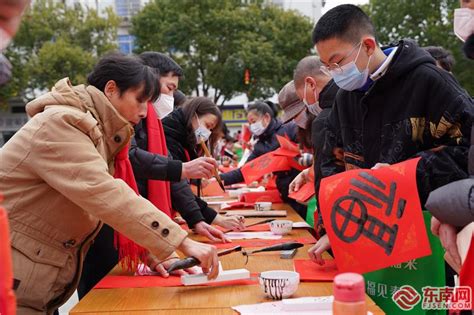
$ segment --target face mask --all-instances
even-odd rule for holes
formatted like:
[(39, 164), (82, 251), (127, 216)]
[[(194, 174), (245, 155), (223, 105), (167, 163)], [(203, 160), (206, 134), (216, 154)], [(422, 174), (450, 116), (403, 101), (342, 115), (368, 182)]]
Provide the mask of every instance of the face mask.
[(209, 138), (212, 132), (208, 129), (203, 126), (202, 125), (200, 121), (198, 116), (196, 114), (196, 118), (197, 118), (199, 123), (199, 127), (194, 131), (195, 133), (196, 139), (198, 143), (202, 141), (206, 142)]
[(306, 129), (306, 126), (308, 121), (308, 117), (306, 113), (307, 112), (303, 110), (300, 114), (299, 114), (293, 119), (297, 126), (302, 129)]
[(371, 56), (369, 58), (366, 68), (361, 73), (358, 69), (356, 63), (360, 53), (362, 45), (360, 45), (359, 50), (355, 59), (355, 60), (345, 65), (340, 67), (340, 70), (330, 70), (330, 73), (336, 84), (342, 89), (348, 91), (352, 91), (361, 88), (366, 83), (368, 78), (369, 72), (368, 66), (370, 62)]
[[(304, 91), (304, 95), (303, 102), (305, 104), (308, 111), (309, 112), (315, 116), (318, 116), (319, 114), (322, 110), (319, 105), (319, 101), (316, 101), (316, 102), (312, 104), (308, 104), (308, 102), (306, 98), (306, 94), (307, 82), (305, 81)], [(319, 99), (319, 94), (318, 96), (316, 92), (314, 96), (316, 100)]]
[(174, 108), (174, 97), (166, 94), (161, 94), (159, 98), (153, 104), (153, 106), (160, 119), (161, 119), (165, 118), (168, 114), (172, 112)]
[(257, 136), (260, 136), (264, 132), (266, 128), (263, 125), (262, 120), (260, 120), (254, 123), (249, 125), (249, 128), (252, 133)]
[(459, 8), (455, 9), (454, 16), (454, 32), (462, 41), (466, 41), (469, 36), (474, 33), (474, 10), (467, 8)]
[(12, 38), (9, 33), (7, 33), (4, 29), (0, 27), (0, 52), (1, 52), (5, 49), (6, 49), (10, 42), (11, 42)]

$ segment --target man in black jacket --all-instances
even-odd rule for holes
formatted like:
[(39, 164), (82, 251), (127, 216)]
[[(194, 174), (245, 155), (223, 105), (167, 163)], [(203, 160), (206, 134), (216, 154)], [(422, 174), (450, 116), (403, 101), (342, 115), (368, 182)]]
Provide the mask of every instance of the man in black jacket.
[[(335, 97), (339, 88), (329, 76), (320, 70), (322, 64), (318, 56), (308, 56), (299, 61), (295, 69), (293, 78), (295, 85), (297, 95), (306, 105), (308, 111), (314, 114), (315, 118), (311, 123), (310, 131), (314, 157), (313, 170), (316, 192), (318, 192), (321, 178), (320, 164), (321, 158), (321, 152), (324, 144), (325, 136), (325, 128), (326, 120), (330, 113), (334, 103)], [(313, 176), (309, 174), (310, 168), (303, 171), (294, 179), (289, 188), (290, 192), (297, 191)]]
[[(396, 45), (382, 50), (376, 41), (374, 28), (368, 16), (357, 6), (341, 5), (330, 10), (320, 19), (314, 28), (312, 38), (321, 60), (324, 65), (321, 69), (331, 75), (335, 82), (340, 88), (332, 111), (327, 120), (327, 131), (321, 164), (322, 176), (327, 177), (353, 168), (376, 168), (400, 162), (421, 155), (417, 170), (417, 184), (422, 205), (431, 191), (450, 182), (467, 177), (467, 157), (474, 112), (472, 100), (456, 82), (450, 74), (437, 68), (434, 59), (412, 40), (402, 40)], [(326, 236), (320, 240), (310, 251), (311, 259), (321, 262), (321, 253), (330, 246)], [(343, 148), (343, 164), (339, 164), (333, 153), (336, 148)]]

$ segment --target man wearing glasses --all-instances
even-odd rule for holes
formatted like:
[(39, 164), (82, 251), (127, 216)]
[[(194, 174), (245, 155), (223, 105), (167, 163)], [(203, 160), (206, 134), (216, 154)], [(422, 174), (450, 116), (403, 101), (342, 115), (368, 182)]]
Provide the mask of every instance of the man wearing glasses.
[[(312, 39), (323, 65), (321, 70), (331, 76), (340, 88), (332, 111), (327, 120), (328, 127), (321, 159), (322, 178), (354, 168), (376, 168), (396, 163), (418, 156), (422, 157), (417, 170), (417, 182), (420, 199), (423, 205), (429, 193), (433, 190), (448, 183), (467, 177), (467, 160), (471, 128), (474, 116), (473, 101), (448, 72), (438, 69), (433, 58), (412, 40), (402, 40), (394, 46), (384, 49), (377, 44), (374, 27), (368, 16), (355, 5), (341, 5), (330, 10), (320, 19), (313, 30)], [(325, 236), (310, 251), (310, 257), (321, 263), (321, 255), (330, 245)], [(338, 164), (332, 150), (342, 147), (344, 154), (344, 165)]]

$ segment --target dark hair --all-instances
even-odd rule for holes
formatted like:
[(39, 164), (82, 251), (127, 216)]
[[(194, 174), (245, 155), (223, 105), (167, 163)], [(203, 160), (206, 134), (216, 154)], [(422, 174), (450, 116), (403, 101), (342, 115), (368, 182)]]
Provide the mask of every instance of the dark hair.
[(222, 127), (222, 116), (220, 111), (216, 104), (210, 99), (206, 97), (195, 97), (187, 100), (182, 106), (182, 108), (188, 132), (188, 141), (191, 147), (196, 147), (196, 140), (192, 124), (192, 122), (196, 115), (198, 116), (202, 116), (206, 114), (211, 114), (217, 117), (218, 120), (216, 126), (212, 131), (209, 141), (212, 149), (215, 145), (220, 135), (220, 131)]
[(318, 42), (334, 38), (338, 38), (354, 44), (358, 43), (364, 35), (371, 35), (375, 37), (375, 29), (369, 17), (358, 7), (354, 5), (346, 4), (344, 5), (340, 5), (326, 12), (319, 20), (315, 26), (312, 33), (312, 38), (313, 44), (317, 44)]
[(247, 112), (248, 113), (249, 113), (253, 111), (257, 112), (260, 115), (269, 114), (271, 118), (276, 118), (278, 111), (277, 107), (273, 102), (269, 101), (256, 101), (248, 105)]
[(141, 60), (135, 56), (127, 55), (120, 53), (110, 53), (101, 58), (87, 78), (88, 84), (93, 86), (103, 92), (108, 81), (113, 80), (116, 84), (120, 91), (120, 95), (130, 89), (143, 87), (141, 99), (147, 99), (154, 101), (160, 96), (160, 88), (156, 85), (157, 77), (155, 72), (149, 67), (143, 64)]
[(299, 61), (295, 69), (293, 77), (295, 88), (296, 88), (304, 84), (304, 79), (309, 76), (310, 77), (315, 78), (318, 76), (327, 76), (321, 70), (322, 64), (319, 57), (315, 56), (308, 56)]
[(181, 77), (183, 76), (183, 70), (173, 59), (166, 55), (158, 52), (149, 51), (147, 52), (142, 52), (139, 56), (147, 66), (151, 67), (158, 70), (160, 75), (164, 76), (170, 73), (174, 76)]
[(473, 33), (467, 38), (463, 46), (463, 51), (466, 57), (470, 59), (474, 59), (474, 33)]
[(449, 72), (451, 72), (454, 64), (454, 58), (451, 53), (447, 50), (440, 46), (428, 46), (422, 48), (429, 53), (439, 64), (443, 69)]
[(179, 107), (184, 104), (186, 100), (186, 96), (183, 92), (179, 90), (175, 90), (173, 93), (174, 101), (174, 106), (175, 108)]

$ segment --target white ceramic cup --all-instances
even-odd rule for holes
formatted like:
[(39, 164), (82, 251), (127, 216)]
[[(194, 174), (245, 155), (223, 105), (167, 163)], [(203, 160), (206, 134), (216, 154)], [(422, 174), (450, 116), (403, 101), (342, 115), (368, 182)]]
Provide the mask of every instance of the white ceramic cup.
[(255, 210), (258, 211), (267, 211), (272, 209), (272, 202), (256, 202), (255, 205)]
[(272, 234), (283, 235), (287, 234), (291, 232), (293, 226), (293, 222), (289, 220), (275, 220), (269, 223)]
[(265, 295), (273, 299), (278, 300), (289, 297), (297, 291), (300, 280), (300, 276), (298, 272), (293, 271), (281, 270), (270, 271), (262, 272), (259, 277), (259, 282), (262, 289)]

